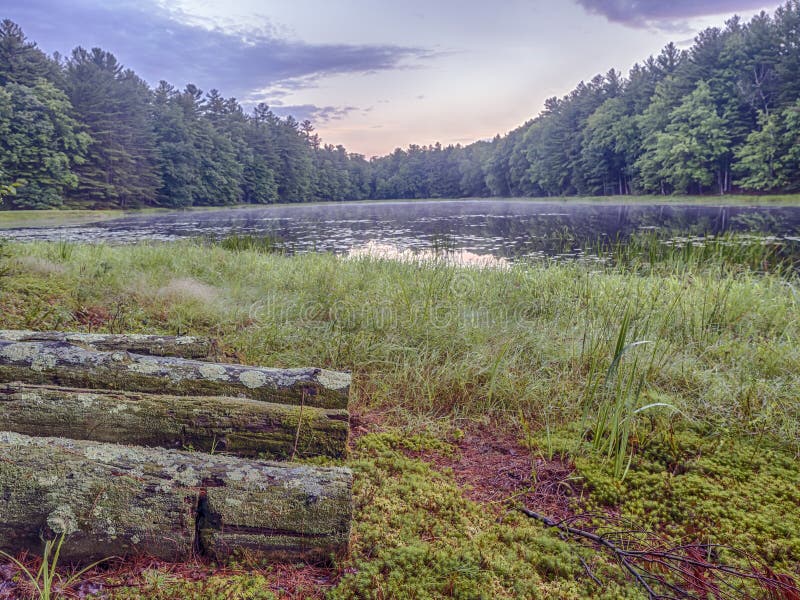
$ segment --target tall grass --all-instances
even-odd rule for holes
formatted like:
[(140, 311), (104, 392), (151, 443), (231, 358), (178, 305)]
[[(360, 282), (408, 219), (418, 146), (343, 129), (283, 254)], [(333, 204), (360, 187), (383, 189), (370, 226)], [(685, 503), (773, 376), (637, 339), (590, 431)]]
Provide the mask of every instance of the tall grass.
[(65, 532), (55, 540), (45, 540), (40, 563), (38, 570), (34, 571), (12, 555), (0, 550), (0, 558), (7, 560), (17, 568), (33, 589), (36, 600), (52, 600), (65, 597), (71, 586), (80, 580), (83, 575), (108, 559), (102, 559), (72, 573), (67, 577), (63, 577), (58, 571), (60, 553), (66, 538)]
[[(703, 260), (679, 261), (677, 256), (642, 269), (618, 263), (604, 268), (576, 263), (518, 265), (502, 270), (459, 268), (441, 260), (424, 265), (372, 259), (346, 260), (322, 254), (289, 257), (257, 250), (186, 242), (119, 247), (76, 245), (57, 271), (29, 272), (24, 256), (52, 257), (52, 244), (9, 245), (8, 273), (0, 297), (0, 326), (9, 327), (104, 329), (103, 323), (82, 321), (80, 314), (111, 314), (115, 330), (206, 334), (219, 337), (226, 350), (245, 362), (281, 366), (314, 365), (355, 371), (354, 404), (357, 410), (379, 409), (388, 420), (409, 425), (454, 422), (464, 419), (526, 420), (533, 428), (555, 427), (582, 419), (589, 404), (599, 411), (604, 442), (622, 452), (639, 409), (655, 401), (673, 405), (682, 417), (710, 430), (776, 436), (798, 447), (800, 438), (800, 357), (797, 280), (793, 274), (731, 267), (711, 253)], [(216, 291), (204, 296), (161, 293), (188, 280)], [(29, 312), (36, 302), (51, 309)]]
[(646, 271), (650, 270), (667, 274), (687, 273), (700, 269), (715, 268), (724, 271), (736, 271), (767, 272), (778, 275), (789, 276), (800, 269), (800, 241), (752, 233), (727, 232), (719, 235), (693, 236), (676, 235), (655, 231), (646, 231), (624, 239), (600, 239), (593, 245), (594, 254), (621, 267)]

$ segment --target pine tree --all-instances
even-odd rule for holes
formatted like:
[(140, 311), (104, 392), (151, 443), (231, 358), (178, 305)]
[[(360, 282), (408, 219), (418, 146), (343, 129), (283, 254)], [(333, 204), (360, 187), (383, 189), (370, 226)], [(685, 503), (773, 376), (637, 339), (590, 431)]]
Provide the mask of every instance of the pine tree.
[(42, 78), (52, 82), (57, 82), (60, 78), (57, 64), (46, 56), (33, 42), (28, 41), (19, 25), (5, 18), (0, 24), (0, 85), (11, 83), (32, 87)]
[(155, 165), (157, 158), (151, 111), (151, 92), (144, 82), (131, 71), (124, 70), (113, 55), (98, 48), (88, 51), (79, 47), (74, 50), (67, 64), (66, 80), (68, 93), (76, 113), (94, 140), (89, 148), (86, 161), (78, 169), (79, 184), (71, 197), (76, 201), (94, 207), (128, 207), (154, 203), (160, 183)]
[(745, 190), (766, 191), (784, 188), (789, 182), (786, 161), (788, 150), (783, 143), (785, 138), (784, 124), (780, 114), (776, 113), (769, 114), (762, 112), (759, 117), (759, 129), (750, 133), (747, 138), (746, 142), (736, 153), (736, 160), (735, 171), (742, 176), (735, 182)]

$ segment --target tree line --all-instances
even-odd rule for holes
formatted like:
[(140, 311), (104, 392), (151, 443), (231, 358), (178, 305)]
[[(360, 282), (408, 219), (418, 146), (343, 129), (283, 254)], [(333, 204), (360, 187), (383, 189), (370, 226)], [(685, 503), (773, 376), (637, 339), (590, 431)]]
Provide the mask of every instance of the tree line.
[(179, 90), (163, 80), (153, 89), (106, 50), (77, 48), (67, 57), (45, 55), (10, 19), (0, 23), (0, 185), (7, 208), (81, 207), (86, 208), (170, 207), (395, 198), (663, 194), (800, 191), (800, 0), (790, 0), (771, 15), (763, 12), (747, 23), (735, 16), (722, 27), (703, 30), (687, 51), (669, 43), (659, 54), (634, 65), (626, 77), (614, 70), (579, 84), (568, 96), (548, 99), (541, 114), (504, 136), (464, 146), (412, 146), (372, 160), (321, 141), (310, 122), (280, 117), (262, 103), (247, 112), (237, 101), (214, 90), (204, 93), (192, 83)]

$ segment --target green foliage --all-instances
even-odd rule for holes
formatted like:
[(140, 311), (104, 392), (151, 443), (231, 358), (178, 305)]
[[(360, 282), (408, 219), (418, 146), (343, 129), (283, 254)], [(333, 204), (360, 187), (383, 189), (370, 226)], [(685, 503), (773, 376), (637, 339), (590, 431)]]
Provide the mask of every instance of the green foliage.
[(724, 166), (722, 161), (729, 151), (730, 140), (724, 126), (723, 119), (719, 116), (708, 84), (701, 81), (693, 92), (669, 113), (669, 120), (663, 132), (656, 133), (652, 147), (642, 155), (637, 164), (645, 180), (666, 182), (673, 191), (680, 193), (695, 191), (701, 193), (716, 183), (720, 192), (724, 192), (723, 171)]
[[(725, 432), (695, 431), (684, 428), (673, 430), (660, 424), (642, 442), (642, 447), (632, 461), (626, 478), (622, 481), (613, 474), (613, 466), (594, 455), (576, 455), (573, 462), (588, 489), (589, 511), (612, 507), (624, 518), (666, 534), (670, 539), (722, 544), (740, 549), (767, 562), (775, 570), (793, 571), (800, 560), (800, 494), (797, 484), (800, 479), (800, 469), (795, 455), (784, 446), (757, 435), (749, 437), (732, 437)], [(564, 439), (564, 447), (572, 443)]]
[(150, 600), (278, 600), (279, 597), (268, 589), (269, 579), (259, 574), (243, 574), (224, 576), (214, 576), (198, 581), (189, 581), (178, 576), (165, 573), (153, 569), (143, 574), (143, 585), (123, 587), (114, 590), (106, 597), (116, 600), (137, 600), (143, 598)]
[(226, 237), (214, 243), (227, 250), (238, 252), (243, 252), (250, 251), (264, 253), (280, 253), (285, 250), (277, 238), (268, 236), (240, 235), (236, 234)]
[(54, 82), (58, 80), (58, 67), (56, 63), (48, 58), (33, 42), (28, 41), (19, 25), (5, 18), (0, 24), (0, 86), (4, 86), (10, 83), (31, 87), (35, 86), (40, 79), (45, 79)]
[(769, 191), (779, 189), (797, 189), (797, 183), (793, 179), (800, 165), (800, 151), (797, 146), (800, 139), (800, 101), (780, 112), (767, 113), (763, 112), (759, 114), (759, 128), (748, 135), (746, 142), (736, 153), (737, 162), (736, 170), (742, 177), (736, 182), (744, 189), (758, 191)]
[(17, 83), (9, 83), (0, 88), (0, 183), (7, 188), (14, 185), (14, 194), (6, 198), (6, 203), (13, 208), (44, 208), (61, 206), (64, 192), (76, 186), (78, 181), (74, 171), (76, 165), (82, 162), (90, 137), (80, 131), (79, 125), (70, 115), (72, 107), (65, 94), (43, 79), (39, 79), (31, 88)]

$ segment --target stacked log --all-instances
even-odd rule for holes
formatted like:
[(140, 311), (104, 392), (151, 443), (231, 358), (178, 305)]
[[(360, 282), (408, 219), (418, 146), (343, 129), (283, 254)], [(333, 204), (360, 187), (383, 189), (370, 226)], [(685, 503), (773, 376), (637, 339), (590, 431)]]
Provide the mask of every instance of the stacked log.
[(349, 428), (347, 415), (350, 375), (316, 368), (278, 369), (209, 362), (216, 344), (199, 338), (0, 331), (0, 460), (0, 548), (6, 552), (41, 551), (42, 539), (64, 534), (63, 558), (83, 562), (115, 555), (143, 554), (169, 560), (183, 560), (194, 552), (222, 558), (244, 548), (274, 559), (322, 561), (346, 551), (352, 513), (352, 472), (343, 468), (324, 468), (260, 460), (323, 456), (338, 458), (345, 454)]
[(341, 458), (345, 453), (349, 430), (347, 411), (342, 409), (326, 409), (269, 403), (244, 398), (160, 395), (131, 392), (64, 388), (51, 386), (37, 386), (13, 382), (0, 385), (0, 427), (5, 430), (30, 435), (38, 435), (209, 452), (222, 452), (242, 457), (260, 457), (282, 459), (322, 456)]
[(41, 551), (41, 534), (51, 537), (66, 534), (61, 556), (68, 561), (86, 562), (114, 556), (144, 554), (167, 560), (183, 560), (198, 552), (222, 559), (238, 549), (247, 548), (274, 559), (328, 560), (346, 550), (352, 513), (351, 487), (352, 478), (350, 470), (244, 460), (232, 457), (52, 438), (31, 437), (0, 431), (0, 477), (0, 549), (10, 552)]
[(175, 336), (139, 334), (103, 334), (47, 331), (43, 332), (24, 330), (0, 330), (0, 339), (9, 341), (26, 342), (59, 342), (73, 344), (90, 350), (105, 351), (125, 351), (143, 355), (166, 356), (203, 360), (214, 358), (217, 352), (217, 345), (215, 341), (208, 338), (192, 336)]
[(348, 403), (350, 375), (317, 368), (278, 369), (206, 362), (171, 357), (147, 356), (124, 352), (104, 352), (92, 351), (63, 342), (14, 342), (0, 339), (0, 381), (13, 381), (41, 385), (53, 384), (66, 387), (171, 394), (180, 396), (209, 395), (243, 397), (262, 401), (327, 408), (346, 408)]

